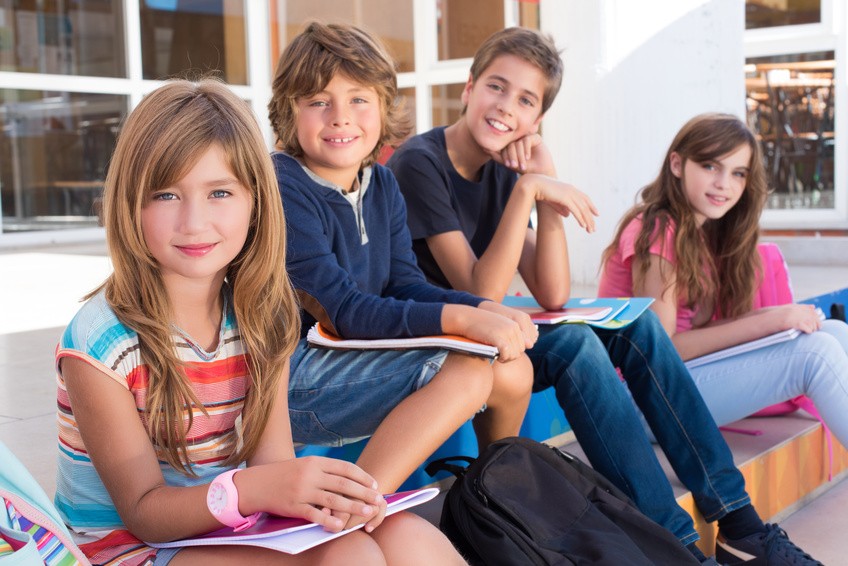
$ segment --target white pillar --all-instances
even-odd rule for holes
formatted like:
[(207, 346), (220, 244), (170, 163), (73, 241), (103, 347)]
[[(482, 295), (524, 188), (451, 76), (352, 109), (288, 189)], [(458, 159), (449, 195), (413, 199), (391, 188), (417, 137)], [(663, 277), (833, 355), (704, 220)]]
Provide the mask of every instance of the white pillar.
[(708, 111), (730, 112), (744, 118), (745, 106), (743, 30), (745, 0), (541, 0), (541, 28), (554, 37), (565, 62), (563, 87), (544, 120), (542, 133), (555, 158), (558, 176), (588, 193), (600, 210), (596, 232), (590, 236), (579, 230), (574, 220), (566, 219), (573, 279), (577, 284), (596, 284), (601, 252), (610, 242), (622, 214), (632, 205), (639, 190), (656, 176), (666, 150), (676, 132), (691, 116)]

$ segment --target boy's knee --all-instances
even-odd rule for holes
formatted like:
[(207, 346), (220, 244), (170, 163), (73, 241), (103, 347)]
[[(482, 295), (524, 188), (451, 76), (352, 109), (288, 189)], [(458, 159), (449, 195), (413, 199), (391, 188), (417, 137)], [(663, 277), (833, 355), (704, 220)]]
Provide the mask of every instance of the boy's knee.
[(480, 357), (457, 353), (450, 353), (447, 357), (440, 373), (449, 378), (449, 384), (466, 398), (475, 402), (479, 399), (481, 407), (491, 394), (494, 384), (494, 374), (492, 364), (487, 360)]
[(539, 371), (558, 373), (565, 372), (578, 359), (583, 363), (591, 365), (602, 364), (609, 361), (609, 356), (600, 339), (588, 325), (578, 324), (564, 324), (548, 332), (541, 338), (531, 353)]
[(494, 379), (493, 388), (513, 398), (519, 399), (527, 397), (532, 393), (534, 378), (533, 366), (527, 355), (523, 355), (518, 358), (506, 363), (495, 363), (493, 370)]
[(630, 324), (622, 329), (621, 333), (627, 335), (634, 341), (638, 342), (640, 338), (654, 341), (660, 337), (667, 338), (667, 334), (659, 319), (654, 312), (649, 309), (644, 312), (635, 320)]

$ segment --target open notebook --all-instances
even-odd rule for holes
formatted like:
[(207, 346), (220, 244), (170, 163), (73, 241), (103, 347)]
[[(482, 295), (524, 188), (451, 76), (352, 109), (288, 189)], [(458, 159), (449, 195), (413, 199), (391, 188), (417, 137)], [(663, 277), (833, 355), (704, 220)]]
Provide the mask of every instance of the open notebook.
[(504, 305), (523, 310), (528, 313), (535, 324), (584, 323), (601, 328), (614, 329), (621, 328), (628, 325), (641, 315), (653, 302), (652, 298), (631, 297), (627, 298), (573, 298), (568, 301), (561, 310), (549, 311), (542, 309), (533, 297), (517, 296), (506, 296), (503, 301)]
[[(685, 365), (690, 369), (726, 358), (738, 355), (783, 342), (795, 339), (801, 334), (801, 331), (796, 329), (789, 329), (766, 336), (759, 339), (744, 343), (717, 351), (685, 362)], [(825, 319), (824, 311), (816, 307), (816, 312), (821, 320)]]
[[(301, 519), (268, 515), (263, 515), (254, 526), (237, 533), (228, 527), (197, 537), (162, 543), (145, 543), (154, 548), (170, 548), (190, 546), (227, 545), (242, 545), (266, 547), (290, 554), (296, 554), (343, 535), (362, 527), (363, 525), (335, 533), (326, 531), (322, 526)], [(385, 496), (387, 503), (386, 516), (429, 501), (438, 495), (440, 489), (434, 488), (400, 492)]]
[(429, 336), (406, 338), (382, 339), (344, 339), (336, 336), (326, 330), (320, 323), (316, 323), (308, 332), (307, 337), (308, 343), (313, 346), (335, 349), (413, 349), (438, 348), (467, 353), (491, 359), (497, 358), (498, 353), (497, 347), (474, 341), (460, 336), (448, 335)]

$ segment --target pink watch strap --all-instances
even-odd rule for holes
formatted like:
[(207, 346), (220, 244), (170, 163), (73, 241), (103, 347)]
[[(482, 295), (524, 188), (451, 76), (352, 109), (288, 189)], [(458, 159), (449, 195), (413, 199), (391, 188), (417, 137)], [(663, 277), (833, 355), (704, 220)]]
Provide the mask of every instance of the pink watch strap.
[[(238, 509), (239, 498), (237, 489), (233, 481), (233, 476), (241, 470), (237, 468), (223, 473), (217, 476), (210, 485), (207, 494), (207, 505), (210, 511), (221, 524), (232, 527), (236, 533), (255, 525), (261, 513), (255, 513), (247, 517), (242, 516)], [(222, 490), (226, 493), (226, 504), (223, 509), (215, 505), (215, 495)]]

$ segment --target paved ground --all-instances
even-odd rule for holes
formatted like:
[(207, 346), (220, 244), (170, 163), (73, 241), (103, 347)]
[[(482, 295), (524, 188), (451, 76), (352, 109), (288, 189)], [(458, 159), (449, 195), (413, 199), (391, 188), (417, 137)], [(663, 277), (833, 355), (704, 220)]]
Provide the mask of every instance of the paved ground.
[[(33, 473), (51, 496), (55, 486), (55, 379), (53, 369), (53, 351), (61, 331), (77, 309), (80, 298), (99, 284), (109, 274), (110, 268), (103, 244), (65, 246), (0, 253), (0, 336), (0, 437)], [(825, 495), (781, 523), (800, 545), (828, 565), (846, 564), (848, 521), (848, 482), (843, 481)], [(848, 267), (789, 266), (796, 296), (802, 299), (848, 286)], [(592, 293), (592, 285), (574, 288), (575, 295)]]

